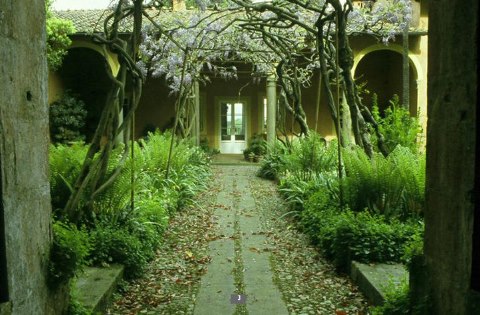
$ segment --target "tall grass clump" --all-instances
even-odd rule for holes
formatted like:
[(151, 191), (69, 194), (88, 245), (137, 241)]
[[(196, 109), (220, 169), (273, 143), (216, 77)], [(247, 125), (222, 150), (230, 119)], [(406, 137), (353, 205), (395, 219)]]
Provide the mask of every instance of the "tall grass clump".
[(285, 167), (284, 172), (305, 181), (312, 179), (315, 175), (333, 170), (336, 166), (336, 148), (334, 143), (327, 144), (326, 141), (317, 134), (312, 132), (308, 137), (299, 139), (292, 140), (292, 145), (285, 158)]
[(268, 152), (262, 161), (258, 175), (267, 179), (276, 179), (287, 176), (294, 177), (302, 181), (307, 181), (322, 173), (331, 171), (335, 169), (337, 164), (336, 155), (336, 146), (335, 142), (327, 143), (324, 138), (313, 132), (311, 132), (308, 137), (293, 139), (289, 146), (277, 140), (273, 147), (269, 148)]
[[(391, 152), (398, 146), (409, 148), (412, 152), (417, 153), (419, 148), (418, 137), (422, 130), (418, 117), (412, 117), (409, 110), (400, 104), (399, 96), (395, 94), (389, 102), (389, 105), (382, 113), (379, 108), (377, 95), (373, 94), (372, 114), (376, 122), (377, 122), (380, 133), (384, 136), (384, 142), (388, 152)], [(375, 136), (373, 136), (373, 142), (377, 142)]]

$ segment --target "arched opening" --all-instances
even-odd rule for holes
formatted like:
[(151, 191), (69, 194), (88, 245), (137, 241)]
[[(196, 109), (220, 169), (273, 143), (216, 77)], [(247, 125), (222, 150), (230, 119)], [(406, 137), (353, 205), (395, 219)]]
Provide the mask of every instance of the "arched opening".
[(85, 134), (87, 142), (91, 141), (93, 135), (98, 124), (100, 116), (105, 104), (108, 92), (111, 86), (111, 82), (107, 73), (107, 66), (105, 58), (97, 52), (88, 48), (73, 48), (69, 50), (59, 71), (61, 77), (66, 91), (70, 90), (80, 98), (86, 105), (87, 114), (86, 123), (83, 132)]
[[(376, 50), (365, 55), (359, 62), (355, 71), (355, 79), (357, 83), (366, 83), (364, 88), (369, 91), (369, 94), (362, 94), (364, 104), (371, 108), (372, 105), (372, 97), (375, 92), (378, 97), (378, 105), (381, 111), (388, 107), (390, 101), (395, 93), (400, 97), (400, 103), (402, 99), (402, 55), (396, 51), (383, 49), (385, 50)], [(410, 113), (413, 117), (417, 115), (417, 98), (418, 94), (416, 80), (417, 82), (417, 74), (411, 61), (410, 63), (409, 72), (409, 88), (410, 86), (409, 107)]]

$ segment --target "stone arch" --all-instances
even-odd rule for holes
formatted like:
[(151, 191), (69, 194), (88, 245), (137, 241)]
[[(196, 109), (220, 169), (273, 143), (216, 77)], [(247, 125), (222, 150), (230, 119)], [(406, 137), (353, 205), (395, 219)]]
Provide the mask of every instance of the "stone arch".
[[(370, 87), (367, 82), (367, 88), (378, 94), (380, 107), (386, 107), (386, 103), (394, 94), (398, 94), (401, 98), (402, 87), (401, 83), (402, 49), (401, 45), (391, 44), (387, 46), (380, 44), (376, 44), (366, 48), (357, 53), (354, 59), (354, 65), (352, 68), (352, 73), (355, 79), (360, 79), (362, 75), (365, 77), (366, 81), (372, 80)], [(417, 56), (410, 54), (410, 111), (411, 115), (417, 115), (421, 103), (419, 97), (418, 84), (423, 80), (424, 74), (421, 64)], [(371, 104), (371, 94), (364, 96), (365, 104)], [(389, 67), (382, 69), (382, 65), (385, 65), (386, 60), (389, 60)], [(382, 78), (385, 83), (383, 86), (379, 82)], [(391, 72), (399, 72), (398, 76)], [(385, 84), (389, 85), (385, 89)], [(374, 89), (382, 89), (382, 91)]]
[(74, 45), (68, 52), (63, 62), (62, 66), (57, 70), (62, 82), (64, 90), (69, 90), (85, 103), (88, 112), (85, 126), (83, 132), (86, 136), (86, 142), (90, 141), (98, 124), (101, 113), (105, 105), (106, 100), (112, 84), (108, 71), (112, 71), (108, 62), (104, 55), (96, 49), (76, 46)]
[(108, 51), (104, 46), (96, 44), (91, 41), (85, 40), (74, 40), (71, 45), (69, 49), (80, 48), (87, 48), (95, 51), (104, 57), (110, 69), (111, 73), (115, 76), (119, 73), (120, 66), (117, 55)]

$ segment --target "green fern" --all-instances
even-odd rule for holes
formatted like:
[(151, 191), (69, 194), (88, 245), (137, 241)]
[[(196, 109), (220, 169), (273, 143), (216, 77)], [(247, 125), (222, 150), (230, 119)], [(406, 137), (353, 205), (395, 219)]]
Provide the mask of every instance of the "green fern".
[(52, 201), (52, 206), (55, 212), (64, 207), (71, 193), (72, 188), (80, 172), (88, 147), (82, 143), (78, 142), (71, 145), (58, 144), (56, 145), (51, 145), (49, 149), (49, 161), (50, 171), (49, 176), (51, 197)]
[(344, 150), (344, 162), (347, 176), (345, 180), (346, 199), (352, 210), (360, 211), (366, 208), (372, 212), (390, 217), (396, 217), (404, 219), (421, 214), (423, 209), (425, 182), (425, 158), (412, 153), (408, 148), (398, 147), (386, 158), (376, 152), (370, 159), (362, 150)]
[[(395, 94), (382, 114), (379, 108), (377, 95), (373, 93), (372, 102), (373, 100), (372, 113), (373, 117), (378, 124), (379, 130), (384, 137), (385, 145), (387, 148), (388, 152), (392, 152), (397, 146), (401, 146), (409, 148), (414, 153), (418, 152), (418, 148), (417, 137), (422, 131), (418, 116), (413, 118), (410, 114), (409, 109), (403, 107), (400, 103), (399, 96)], [(373, 140), (376, 141), (375, 135)]]

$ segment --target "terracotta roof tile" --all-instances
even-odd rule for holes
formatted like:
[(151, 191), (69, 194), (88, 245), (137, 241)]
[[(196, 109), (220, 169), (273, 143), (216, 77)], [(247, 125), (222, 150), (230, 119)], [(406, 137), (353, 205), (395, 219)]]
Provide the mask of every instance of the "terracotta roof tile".
[[(56, 17), (72, 21), (77, 33), (94, 33), (103, 32), (103, 25), (104, 19), (113, 12), (110, 10), (69, 10), (67, 11), (56, 11), (53, 13)], [(120, 32), (130, 32), (132, 28), (131, 18), (127, 21), (123, 21), (120, 26), (119, 29)]]

